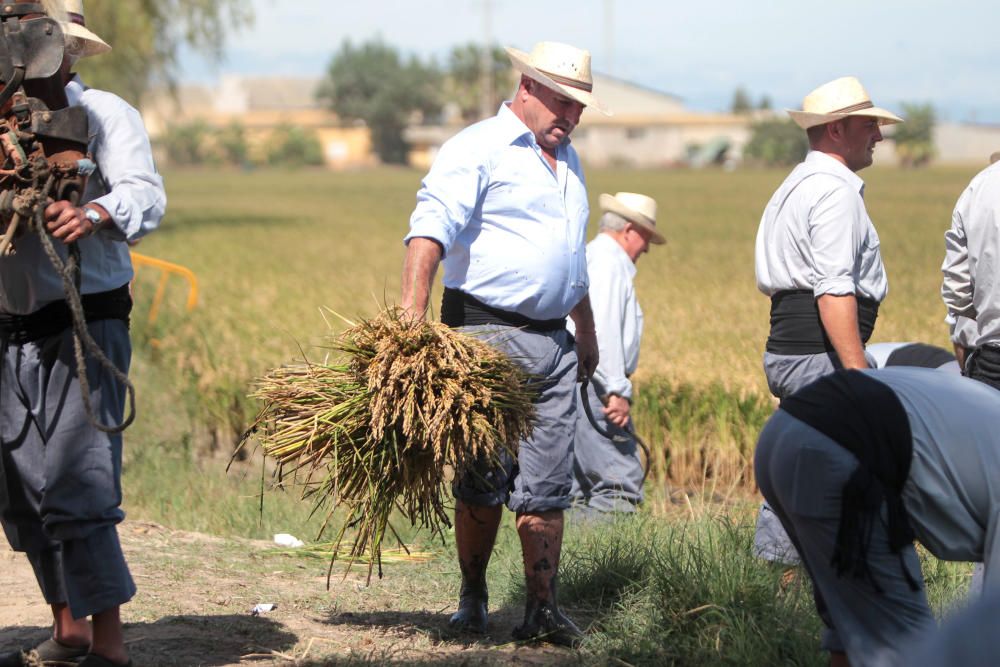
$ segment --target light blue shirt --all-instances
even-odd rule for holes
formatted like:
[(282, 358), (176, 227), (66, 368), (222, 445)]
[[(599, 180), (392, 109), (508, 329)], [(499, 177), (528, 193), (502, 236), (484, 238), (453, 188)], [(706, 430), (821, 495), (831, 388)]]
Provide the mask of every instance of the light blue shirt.
[[(94, 202), (106, 209), (114, 221), (114, 227), (102, 230), (78, 242), (82, 260), (82, 293), (87, 294), (112, 290), (130, 282), (133, 272), (126, 240), (135, 240), (156, 228), (165, 211), (166, 199), (162, 180), (154, 165), (148, 135), (138, 112), (118, 96), (107, 92), (86, 88), (77, 77), (65, 87), (69, 104), (86, 108), (89, 125), (89, 152), (99, 169), (88, 180), (81, 203)], [(15, 239), (15, 255), (0, 258), (0, 313), (29, 314), (51, 302), (65, 298), (64, 288), (37, 236), (31, 231)], [(65, 262), (68, 246), (53, 238), (55, 249)]]
[[(618, 242), (609, 234), (599, 233), (586, 247), (590, 284), (589, 293), (599, 350), (599, 363), (594, 378), (604, 392), (632, 400), (632, 384), (629, 377), (637, 368), (643, 324), (643, 312), (637, 300), (633, 281), (636, 273), (636, 266)], [(575, 331), (572, 320), (567, 320), (568, 329)]]
[(443, 285), (468, 293), (489, 306), (541, 320), (564, 318), (588, 292), (585, 240), (589, 208), (582, 169), (577, 154), (567, 141), (557, 148), (557, 170), (550, 168), (533, 134), (505, 103), (495, 116), (468, 127), (443, 145), (432, 167), (424, 179), (404, 243), (415, 237), (428, 237), (440, 243), (445, 251)]

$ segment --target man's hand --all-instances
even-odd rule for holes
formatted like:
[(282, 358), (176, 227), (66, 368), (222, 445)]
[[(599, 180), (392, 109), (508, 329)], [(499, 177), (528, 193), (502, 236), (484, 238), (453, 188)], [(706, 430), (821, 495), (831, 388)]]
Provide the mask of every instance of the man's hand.
[(578, 330), (575, 333), (576, 348), (578, 360), (578, 380), (592, 377), (597, 367), (599, 359), (598, 345), (594, 329), (588, 330)]
[(86, 217), (85, 208), (73, 206), (69, 201), (62, 200), (50, 204), (45, 210), (46, 228), (53, 237), (69, 244), (91, 235), (101, 226), (110, 219), (109, 214), (101, 207), (94, 205), (89, 207), (100, 215), (101, 222), (96, 224)]
[(968, 348), (958, 343), (953, 343), (953, 347), (957, 362), (962, 373), (964, 374), (966, 362), (972, 351), (972, 348)]
[(625, 398), (614, 394), (610, 394), (606, 406), (603, 410), (606, 417), (609, 422), (623, 429), (627, 426), (630, 413), (630, 402)]

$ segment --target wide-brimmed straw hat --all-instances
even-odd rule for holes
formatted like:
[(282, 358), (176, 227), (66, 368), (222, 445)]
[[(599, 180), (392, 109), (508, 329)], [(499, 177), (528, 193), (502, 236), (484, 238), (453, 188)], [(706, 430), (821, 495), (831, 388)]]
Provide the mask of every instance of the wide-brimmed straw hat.
[(514, 68), (521, 73), (549, 88), (558, 92), (586, 106), (592, 107), (608, 116), (612, 114), (603, 108), (593, 94), (593, 79), (591, 71), (591, 56), (589, 51), (557, 42), (538, 42), (530, 54), (511, 47), (504, 47)]
[(903, 122), (902, 118), (885, 109), (874, 106), (868, 94), (857, 78), (849, 76), (831, 81), (815, 89), (804, 98), (802, 110), (786, 110), (795, 122), (804, 129), (836, 121), (851, 116), (876, 117), (881, 125)]
[(618, 214), (630, 222), (648, 230), (651, 234), (651, 242), (658, 244), (665, 244), (665, 239), (656, 228), (657, 203), (653, 198), (641, 194), (625, 192), (619, 192), (614, 195), (603, 193), (599, 196), (599, 204), (602, 211)]
[(67, 23), (60, 24), (67, 39), (72, 38), (78, 40), (83, 50), (77, 54), (81, 57), (87, 57), (101, 54), (110, 51), (112, 47), (85, 26), (83, 0), (62, 0), (63, 7), (67, 15)]

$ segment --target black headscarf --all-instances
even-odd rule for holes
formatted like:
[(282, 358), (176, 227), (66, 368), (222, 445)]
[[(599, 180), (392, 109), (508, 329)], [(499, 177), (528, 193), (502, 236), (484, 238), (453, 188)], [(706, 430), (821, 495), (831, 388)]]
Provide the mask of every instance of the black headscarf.
[(887, 530), (891, 552), (900, 554), (901, 568), (914, 591), (920, 587), (903, 563), (901, 549), (915, 540), (901, 496), (912, 458), (912, 437), (908, 417), (898, 397), (890, 388), (867, 373), (851, 370), (841, 370), (823, 377), (781, 401), (780, 409), (824, 434), (856, 456), (860, 463), (843, 488), (842, 510), (836, 545), (831, 563), (839, 575), (848, 572), (857, 577), (867, 578), (880, 593), (881, 589), (873, 577), (867, 559), (873, 528), (883, 502), (888, 506)]

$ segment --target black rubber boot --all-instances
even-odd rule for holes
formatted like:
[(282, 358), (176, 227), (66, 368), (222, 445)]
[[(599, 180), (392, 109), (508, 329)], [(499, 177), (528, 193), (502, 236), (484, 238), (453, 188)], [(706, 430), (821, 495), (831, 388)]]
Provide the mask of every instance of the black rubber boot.
[(486, 632), (488, 620), (488, 591), (485, 581), (478, 583), (470, 583), (463, 579), (457, 611), (452, 615), (449, 621), (449, 627), (455, 630), (472, 632), (482, 634)]
[(578, 627), (566, 616), (559, 609), (553, 597), (552, 601), (529, 600), (526, 605), (524, 623), (514, 628), (512, 634), (515, 639), (522, 641), (534, 640), (575, 648), (581, 644), (584, 636)]

